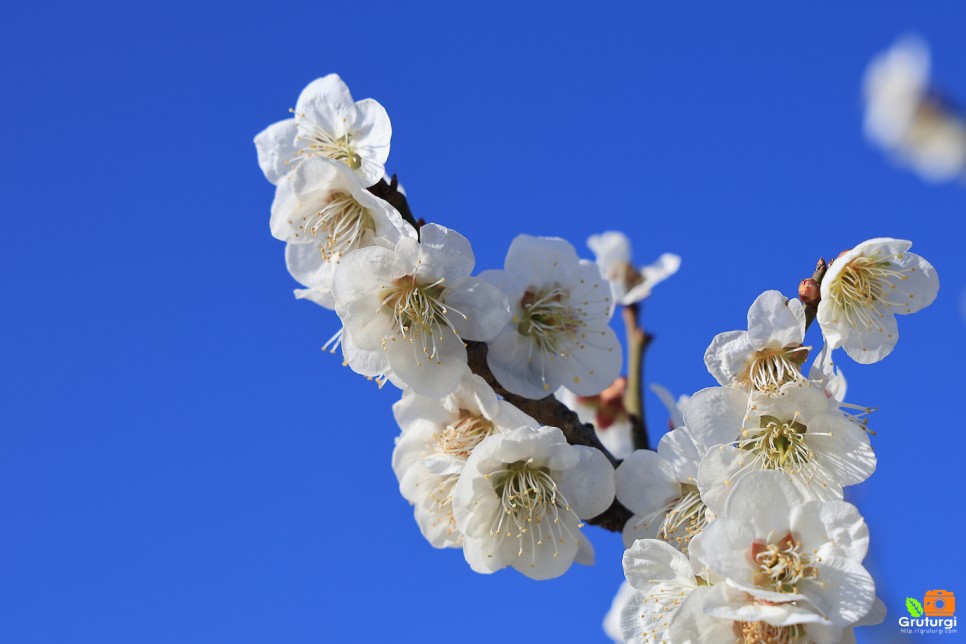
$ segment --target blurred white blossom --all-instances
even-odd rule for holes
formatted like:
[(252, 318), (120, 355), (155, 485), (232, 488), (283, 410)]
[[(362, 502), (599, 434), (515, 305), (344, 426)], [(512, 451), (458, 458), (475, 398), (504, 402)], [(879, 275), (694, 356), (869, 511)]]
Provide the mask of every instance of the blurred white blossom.
[(611, 286), (614, 300), (624, 305), (630, 305), (648, 298), (654, 286), (676, 273), (680, 266), (681, 258), (673, 253), (663, 253), (655, 263), (639, 269), (632, 263), (631, 244), (625, 234), (615, 231), (608, 231), (588, 238), (586, 243), (594, 253), (602, 275)]
[(690, 399), (690, 395), (684, 394), (675, 399), (669, 390), (665, 387), (657, 383), (651, 383), (650, 388), (658, 397), (669, 414), (669, 429), (674, 429), (684, 425), (684, 412)]
[(555, 395), (563, 404), (577, 413), (581, 422), (593, 424), (597, 437), (606, 449), (619, 460), (625, 458), (634, 450), (633, 439), (633, 427), (624, 405), (624, 398), (627, 382), (626, 378), (620, 376), (612, 384), (599, 394), (590, 396), (578, 396), (565, 387), (558, 389)]
[(873, 58), (865, 74), (864, 87), (866, 105), (865, 114), (865, 131), (869, 139), (883, 148), (897, 161), (911, 167), (925, 180), (938, 182), (964, 178), (966, 171), (966, 125), (960, 117), (952, 111), (930, 86), (930, 56), (927, 44), (919, 38), (907, 36), (899, 39), (890, 49)]

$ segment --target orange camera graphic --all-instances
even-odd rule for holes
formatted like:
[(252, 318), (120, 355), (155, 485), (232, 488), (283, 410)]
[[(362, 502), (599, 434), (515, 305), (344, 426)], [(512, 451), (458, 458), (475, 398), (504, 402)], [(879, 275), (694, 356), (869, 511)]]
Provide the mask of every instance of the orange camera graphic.
[(955, 612), (955, 597), (952, 592), (944, 590), (930, 590), (925, 594), (924, 601), (924, 614), (928, 617), (946, 617), (953, 616)]

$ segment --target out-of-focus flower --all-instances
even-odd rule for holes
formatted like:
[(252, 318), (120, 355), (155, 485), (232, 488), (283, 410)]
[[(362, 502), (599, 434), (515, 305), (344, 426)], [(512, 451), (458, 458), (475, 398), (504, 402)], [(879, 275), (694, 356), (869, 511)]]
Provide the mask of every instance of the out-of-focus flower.
[(650, 386), (651, 390), (656, 394), (668, 412), (669, 416), (669, 429), (674, 429), (685, 424), (683, 415), (688, 403), (690, 400), (690, 395), (682, 394), (676, 400), (669, 390), (660, 384), (652, 383)]
[(577, 413), (581, 422), (593, 424), (598, 438), (607, 450), (618, 459), (626, 458), (634, 449), (631, 423), (624, 406), (624, 396), (627, 382), (625, 377), (619, 377), (600, 394), (589, 396), (578, 396), (565, 387), (558, 389), (555, 396), (569, 408)]
[(614, 499), (614, 471), (610, 463), (599, 450), (589, 447), (568, 445), (560, 429), (521, 427), (510, 432), (491, 435), (474, 448), (453, 491), (452, 506), (457, 528), (464, 534), (464, 557), (476, 572), (491, 573), (509, 566), (534, 579), (549, 579), (563, 574), (574, 562), (588, 563), (592, 562), (592, 547), (581, 534), (582, 522), (605, 511)]
[(259, 163), (267, 179), (275, 185), (294, 167), (307, 158), (324, 157), (340, 162), (356, 173), (365, 187), (375, 184), (385, 175), (384, 165), (388, 157), (391, 137), (391, 124), (384, 108), (373, 99), (353, 100), (348, 88), (337, 74), (329, 74), (310, 83), (299, 95), (293, 117), (273, 124), (258, 134), (255, 139)]
[(632, 262), (631, 247), (629, 240), (623, 233), (612, 231), (588, 237), (587, 244), (594, 254), (602, 275), (610, 284), (615, 301), (625, 305), (630, 305), (648, 298), (654, 286), (676, 273), (680, 266), (681, 258), (673, 253), (663, 253), (656, 262), (639, 270)]
[(938, 182), (962, 178), (966, 169), (966, 124), (938, 96), (930, 87), (930, 57), (927, 45), (920, 39), (908, 36), (898, 40), (891, 48), (874, 58), (866, 72), (864, 83), (866, 105), (865, 116), (865, 132), (870, 140), (882, 147), (898, 161), (911, 167), (925, 180)]
[(715, 336), (705, 354), (705, 363), (709, 371), (722, 386), (732, 386), (754, 391), (775, 392), (783, 383), (805, 380), (800, 368), (807, 357), (808, 347), (803, 346), (805, 331), (805, 316), (802, 304), (797, 299), (787, 300), (779, 291), (766, 291), (757, 298), (748, 310), (748, 330), (723, 332)]
[(430, 398), (406, 391), (393, 407), (394, 416), (402, 431), (396, 442), (392, 463), (403, 497), (413, 504), (415, 517), (423, 536), (436, 548), (461, 547), (463, 538), (456, 526), (452, 511), (452, 491), (467, 459), (477, 445), (492, 434), (506, 432), (521, 426), (540, 427), (537, 422), (497, 396), (484, 380), (467, 369), (459, 386), (455, 392), (442, 398)]
[[(417, 394), (440, 397), (453, 392), (460, 383), (467, 361), (464, 339), (483, 341), (493, 338), (505, 325), (510, 316), (505, 297), (500, 291), (479, 279), (470, 277), (475, 261), (469, 242), (456, 232), (434, 224), (422, 226), (420, 241), (405, 237), (392, 249), (375, 246), (355, 250), (343, 258), (334, 276), (333, 289), (336, 310), (353, 344), (365, 352), (381, 352), (384, 363), (396, 378)], [(350, 368), (360, 370), (347, 353), (346, 358)], [(367, 362), (366, 369), (381, 367)], [(366, 358), (379, 357), (369, 353)]]
[(932, 265), (919, 255), (908, 252), (912, 242), (888, 238), (876, 238), (864, 242), (845, 252), (833, 261), (822, 281), (821, 290), (822, 295), (816, 318), (831, 350), (842, 346), (854, 361), (865, 364), (877, 362), (891, 353), (898, 340), (897, 316), (917, 312), (933, 302), (939, 290), (939, 277)]
[(376, 245), (394, 246), (402, 238), (416, 239), (416, 232), (391, 205), (368, 192), (352, 171), (342, 164), (323, 158), (312, 158), (300, 164), (278, 184), (272, 208), (271, 229), (274, 237), (287, 242), (286, 261), (290, 274), (307, 288), (295, 291), (298, 297), (309, 299), (327, 308), (333, 308), (332, 283), (335, 267), (344, 255), (356, 249)]
[(580, 396), (598, 394), (610, 385), (619, 374), (622, 360), (621, 346), (609, 323), (614, 308), (608, 285), (602, 278), (595, 264), (578, 258), (573, 246), (560, 238), (540, 238), (521, 234), (512, 242), (505, 260), (504, 270), (485, 271), (479, 277), (503, 291), (509, 301), (512, 317), (499, 335), (489, 343), (487, 358), (490, 369), (504, 387), (515, 394), (535, 399), (545, 397), (563, 385)]

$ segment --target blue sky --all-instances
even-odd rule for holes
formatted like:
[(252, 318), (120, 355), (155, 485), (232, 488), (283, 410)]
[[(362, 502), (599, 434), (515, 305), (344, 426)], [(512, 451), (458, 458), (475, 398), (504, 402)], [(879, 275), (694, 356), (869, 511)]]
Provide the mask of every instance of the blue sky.
[[(647, 377), (681, 394), (712, 385), (701, 358), (714, 333), (741, 327), (754, 296), (773, 287), (791, 295), (816, 262), (877, 235), (907, 238), (937, 267), (943, 287), (934, 306), (901, 322), (902, 341), (886, 362), (864, 368), (841, 357), (852, 401), (872, 405), (879, 471), (851, 494), (872, 527), (871, 569), (891, 612), (884, 626), (861, 641), (894, 642), (903, 599), (936, 588), (963, 592), (964, 556), (955, 532), (964, 491), (961, 460), (964, 270), (962, 256), (964, 185), (931, 186), (892, 166), (861, 137), (860, 79), (867, 60), (907, 30), (920, 33), (932, 43), (937, 81), (966, 101), (965, 6), (953, 3), (641, 3), (587, 7), (376, 3), (21, 3), (7, 8), (0, 29), (3, 213), (13, 228), (0, 238), (4, 296), (0, 468), (0, 640), (14, 642), (553, 641), (604, 641), (598, 625), (621, 579), (619, 537), (593, 529), (599, 564), (538, 584), (508, 571), (488, 577), (471, 574), (458, 552), (435, 552), (421, 538), (388, 464), (395, 434), (392, 387), (379, 391), (318, 348), (338, 328), (335, 316), (292, 297), (281, 245), (268, 232), (272, 187), (260, 176), (251, 137), (288, 113), (302, 87), (317, 76), (338, 71), (358, 98), (374, 97), (387, 108), (395, 130), (388, 167), (400, 175), (418, 215), (461, 231), (474, 243), (478, 270), (497, 267), (517, 233), (566, 236), (584, 253), (587, 235), (614, 227), (628, 233), (642, 262), (670, 250), (683, 256), (682, 270), (647, 302), (644, 321), (658, 337), (648, 356)], [(652, 427), (663, 427), (667, 417), (651, 397), (647, 413)]]

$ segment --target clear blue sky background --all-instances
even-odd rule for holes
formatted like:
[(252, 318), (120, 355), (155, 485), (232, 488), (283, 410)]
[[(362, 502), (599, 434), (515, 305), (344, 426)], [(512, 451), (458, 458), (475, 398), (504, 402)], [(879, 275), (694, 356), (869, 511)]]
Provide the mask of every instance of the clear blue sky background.
[[(389, 167), (400, 175), (418, 215), (457, 229), (473, 241), (479, 270), (499, 266), (512, 236), (524, 233), (566, 236), (582, 250), (587, 235), (612, 227), (628, 232), (642, 261), (671, 250), (683, 256), (683, 270), (647, 303), (645, 321), (658, 337), (648, 357), (647, 376), (681, 393), (711, 385), (701, 357), (714, 333), (743, 326), (747, 307), (759, 292), (776, 287), (791, 296), (817, 260), (874, 236), (906, 237), (938, 267), (943, 287), (933, 308), (901, 321), (902, 341), (886, 362), (863, 368), (841, 357), (851, 400), (881, 407), (873, 417), (880, 470), (853, 494), (873, 529), (869, 566), (891, 611), (886, 626), (863, 642), (893, 642), (904, 597), (938, 587), (966, 594), (960, 517), (963, 500), (963, 240), (966, 187), (932, 187), (893, 167), (861, 137), (860, 80), (868, 58), (910, 29), (932, 42), (938, 81), (966, 101), (963, 3), (657, 3), (525, 6), (290, 1), (283, 3), (12, 3), (0, 22), (1, 211), (10, 226), (0, 239), (3, 293), (0, 432), (0, 642), (422, 642), (603, 641), (599, 623), (621, 579), (619, 537), (592, 528), (599, 564), (538, 584), (509, 571), (487, 577), (471, 574), (459, 552), (435, 552), (422, 540), (390, 470), (395, 390), (378, 391), (318, 348), (338, 328), (335, 316), (292, 297), (281, 244), (269, 236), (271, 189), (257, 167), (251, 136), (288, 112), (301, 88), (314, 77), (338, 71), (358, 98), (375, 97), (388, 108), (394, 131)], [(653, 428), (663, 427), (667, 418), (652, 397), (647, 414)]]

